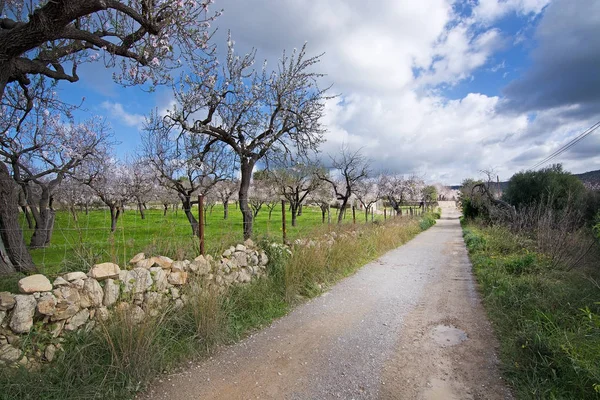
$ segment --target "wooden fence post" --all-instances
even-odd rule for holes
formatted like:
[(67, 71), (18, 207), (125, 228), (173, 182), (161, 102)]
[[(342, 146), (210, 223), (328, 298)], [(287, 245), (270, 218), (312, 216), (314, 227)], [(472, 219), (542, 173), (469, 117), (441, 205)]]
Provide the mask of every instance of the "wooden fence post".
[(384, 222), (387, 218), (387, 210), (388, 209), (384, 208)]
[(203, 255), (205, 254), (204, 227), (205, 227), (204, 222), (204, 196), (199, 194), (198, 198), (199, 220), (198, 231), (200, 250), (200, 254)]
[(355, 211), (355, 207), (353, 204), (352, 208), (353, 222), (353, 224), (356, 224), (356, 216)]
[(283, 242), (285, 245), (287, 237), (286, 236), (286, 217), (285, 200), (281, 200), (282, 208), (282, 228)]

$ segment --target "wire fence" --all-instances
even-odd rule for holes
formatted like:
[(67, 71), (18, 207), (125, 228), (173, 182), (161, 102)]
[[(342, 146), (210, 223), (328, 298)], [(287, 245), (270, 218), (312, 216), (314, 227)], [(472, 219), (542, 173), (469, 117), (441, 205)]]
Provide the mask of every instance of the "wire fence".
[[(76, 270), (86, 271), (93, 263), (112, 262), (125, 266), (136, 253), (143, 252), (150, 256), (162, 255), (177, 259), (192, 259), (201, 253), (200, 240), (183, 210), (178, 205), (165, 210), (162, 205), (148, 204), (142, 213), (134, 207), (124, 209), (117, 222), (115, 231), (111, 232), (111, 214), (108, 208), (100, 207), (74, 211), (55, 210), (55, 221), (50, 242), (46, 247), (29, 250), (39, 271), (51, 275)], [(304, 205), (294, 224), (288, 203), (262, 206), (254, 217), (253, 226), (253, 240), (284, 241), (291, 243), (300, 238), (309, 238), (338, 228), (337, 220), (340, 209), (331, 208), (325, 214), (319, 206)], [(219, 254), (230, 246), (243, 242), (243, 221), (241, 212), (236, 202), (228, 205), (228, 215), (226, 219), (223, 204), (205, 205), (203, 223), (205, 252), (214, 255)], [(342, 225), (380, 223), (387, 219), (400, 217), (390, 208), (366, 213), (359, 206), (348, 208), (342, 218)], [(20, 220), (25, 241), (28, 245), (34, 231), (28, 224), (25, 214), (21, 213)], [(422, 209), (412, 206), (412, 213), (408, 207), (403, 212), (403, 217), (420, 214)], [(195, 205), (192, 211), (195, 221), (199, 221), (199, 207)]]

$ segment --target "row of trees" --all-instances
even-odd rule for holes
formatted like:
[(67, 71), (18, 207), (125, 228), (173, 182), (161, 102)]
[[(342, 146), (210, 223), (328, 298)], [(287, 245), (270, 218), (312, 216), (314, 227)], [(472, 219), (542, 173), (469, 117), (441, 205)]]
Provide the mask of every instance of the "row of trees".
[(55, 87), (59, 81), (74, 82), (79, 81), (78, 68), (82, 63), (101, 62), (113, 69), (115, 82), (125, 85), (145, 85), (150, 89), (156, 85), (171, 82), (171, 72), (182, 67), (182, 60), (205, 60), (209, 64), (214, 57), (214, 48), (210, 44), (210, 22), (220, 14), (208, 12), (213, 0), (167, 2), (155, 0), (88, 0), (84, 1), (62, 0), (34, 0), (26, 2), (18, 0), (0, 1), (0, 79), (0, 261), (0, 272), (29, 271), (35, 268), (24, 243), (20, 228), (18, 208), (20, 194), (30, 195), (29, 183), (35, 183), (42, 193), (39, 204), (31, 208), (36, 221), (36, 245), (43, 245), (48, 242), (53, 220), (52, 212), (48, 212), (51, 192), (64, 178), (67, 173), (97, 154), (109, 135), (100, 121), (76, 123), (71, 113), (74, 108), (58, 100)]
[[(87, 209), (92, 204), (101, 204), (111, 211), (111, 230), (115, 229), (118, 218), (127, 204), (134, 204), (143, 219), (147, 203), (160, 203), (166, 212), (169, 206), (180, 203), (187, 217), (193, 233), (197, 233), (198, 223), (191, 209), (198, 194), (203, 194), (209, 206), (218, 202), (224, 204), (224, 219), (228, 218), (230, 201), (238, 201), (239, 179), (234, 178), (234, 170), (228, 163), (216, 162), (210, 168), (193, 164), (194, 157), (187, 160), (176, 154), (170, 159), (164, 151), (158, 161), (140, 158), (126, 164), (107, 158), (96, 164), (86, 164), (86, 168), (75, 169), (53, 192), (51, 199), (72, 212), (73, 218), (77, 218), (76, 209)], [(320, 205), (324, 217), (331, 204), (343, 211), (338, 216), (338, 223), (343, 219), (343, 213), (351, 199), (362, 206), (366, 218), (376, 202), (384, 200), (401, 215), (403, 205), (420, 201), (424, 206), (436, 200), (436, 187), (425, 186), (422, 180), (414, 176), (409, 177), (381, 174), (374, 176), (369, 170), (369, 162), (358, 152), (349, 152), (345, 148), (337, 158), (345, 161), (340, 164), (336, 161), (332, 169), (320, 166), (318, 161), (295, 162), (285, 161), (272, 162), (264, 169), (254, 172), (248, 196), (254, 218), (263, 206), (269, 209), (269, 215), (282, 198), (289, 204), (294, 227), (303, 204), (309, 203)], [(26, 216), (30, 214), (25, 203), (22, 208)], [(173, 170), (175, 163), (185, 168)], [(176, 141), (168, 145), (177, 148)]]
[[(306, 45), (290, 53), (284, 52), (276, 66), (254, 69), (256, 51), (237, 56), (231, 37), (227, 42), (225, 54), (220, 54), (211, 40), (210, 24), (221, 13), (208, 11), (214, 0), (185, 0), (173, 2), (158, 0), (35, 0), (28, 2), (7, 0), (0, 4), (0, 67), (0, 272), (29, 271), (35, 268), (25, 245), (19, 222), (19, 206), (30, 211), (35, 231), (31, 247), (45, 246), (50, 242), (54, 218), (52, 200), (58, 187), (63, 187), (64, 198), (75, 197), (77, 192), (100, 199), (111, 211), (113, 230), (125, 203), (133, 199), (142, 213), (146, 194), (166, 191), (165, 197), (177, 196), (193, 230), (197, 230), (197, 223), (191, 210), (196, 192), (215, 193), (225, 205), (236, 192), (243, 218), (244, 237), (251, 237), (254, 215), (251, 194), (267, 190), (257, 185), (251, 190), (253, 172), (258, 164), (269, 167), (268, 179), (279, 183), (277, 194), (288, 198), (296, 215), (308, 195), (325, 189), (318, 182), (327, 182), (344, 210), (353, 193), (366, 207), (374, 202), (381, 182), (369, 177), (368, 162), (358, 153), (344, 149), (325, 169), (308, 167), (308, 155), (317, 151), (324, 138), (323, 116), (329, 88), (321, 88), (318, 83), (323, 75), (316, 70), (321, 56), (308, 56)], [(78, 65), (100, 61), (113, 70), (114, 81), (125, 86), (141, 85), (150, 90), (157, 85), (169, 84), (172, 88), (176, 104), (163, 115), (155, 111), (148, 114), (139, 162), (131, 167), (116, 161), (110, 152), (111, 138), (109, 130), (100, 118), (80, 123), (73, 116), (74, 106), (61, 101), (55, 89), (59, 81), (78, 82)], [(389, 176), (385, 195), (396, 209), (417, 192), (416, 184)], [(239, 177), (235, 190), (233, 177)]]

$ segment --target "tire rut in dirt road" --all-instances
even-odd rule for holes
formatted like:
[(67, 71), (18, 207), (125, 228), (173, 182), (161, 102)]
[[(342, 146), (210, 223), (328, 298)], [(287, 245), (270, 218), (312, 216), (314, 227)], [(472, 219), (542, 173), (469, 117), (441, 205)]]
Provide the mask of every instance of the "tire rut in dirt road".
[[(375, 399), (382, 398), (401, 399), (504, 398), (505, 389), (496, 370), (492, 334), (475, 292), (458, 220), (440, 220), (437, 225), (405, 244), (364, 267), (354, 275), (342, 281), (325, 294), (299, 307), (267, 328), (235, 345), (224, 348), (212, 358), (192, 366), (184, 372), (165, 377), (141, 398), (170, 399)], [(466, 341), (460, 334), (454, 327), (466, 332)]]
[(385, 364), (382, 376), (387, 383), (381, 393), (381, 399), (424, 399), (428, 400), (481, 399), (512, 399), (511, 394), (502, 380), (497, 368), (498, 360), (495, 351), (498, 344), (482, 306), (472, 277), (471, 266), (458, 221), (453, 217), (438, 222), (437, 229), (447, 231), (451, 236), (440, 249), (447, 257), (447, 262), (432, 281), (424, 289), (424, 295), (418, 305), (406, 318), (394, 355)]

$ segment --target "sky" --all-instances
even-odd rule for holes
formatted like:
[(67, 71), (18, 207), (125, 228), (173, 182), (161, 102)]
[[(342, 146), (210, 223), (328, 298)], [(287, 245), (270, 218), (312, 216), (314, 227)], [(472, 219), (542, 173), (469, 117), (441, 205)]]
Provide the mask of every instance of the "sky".
[[(333, 84), (332, 92), (340, 96), (327, 101), (323, 122), (327, 130), (321, 150), (323, 155), (336, 153), (343, 144), (361, 151), (372, 160), (373, 168), (391, 173), (420, 175), (430, 182), (457, 184), (467, 177), (481, 177), (481, 170), (492, 170), (504, 181), (516, 172), (528, 169), (600, 119), (600, 0), (379, 0), (375, 1), (343, 0), (215, 0), (215, 7), (225, 11), (213, 25), (217, 30), (213, 40), (221, 51), (225, 50), (227, 31), (231, 32), (238, 54), (257, 48), (257, 60), (265, 59), (273, 66), (284, 49), (300, 48), (306, 41), (309, 55), (324, 54), (316, 70), (325, 74), (321, 86)], [(76, 84), (61, 84), (61, 97), (74, 102), (84, 101), (85, 113), (105, 116), (120, 144), (117, 149), (119, 156), (133, 154), (139, 145), (144, 118), (153, 108), (166, 109), (174, 101), (168, 86), (149, 94), (140, 88), (124, 88), (112, 83), (111, 71), (96, 63), (85, 65)], [(573, 173), (600, 169), (600, 129), (554, 160)]]

